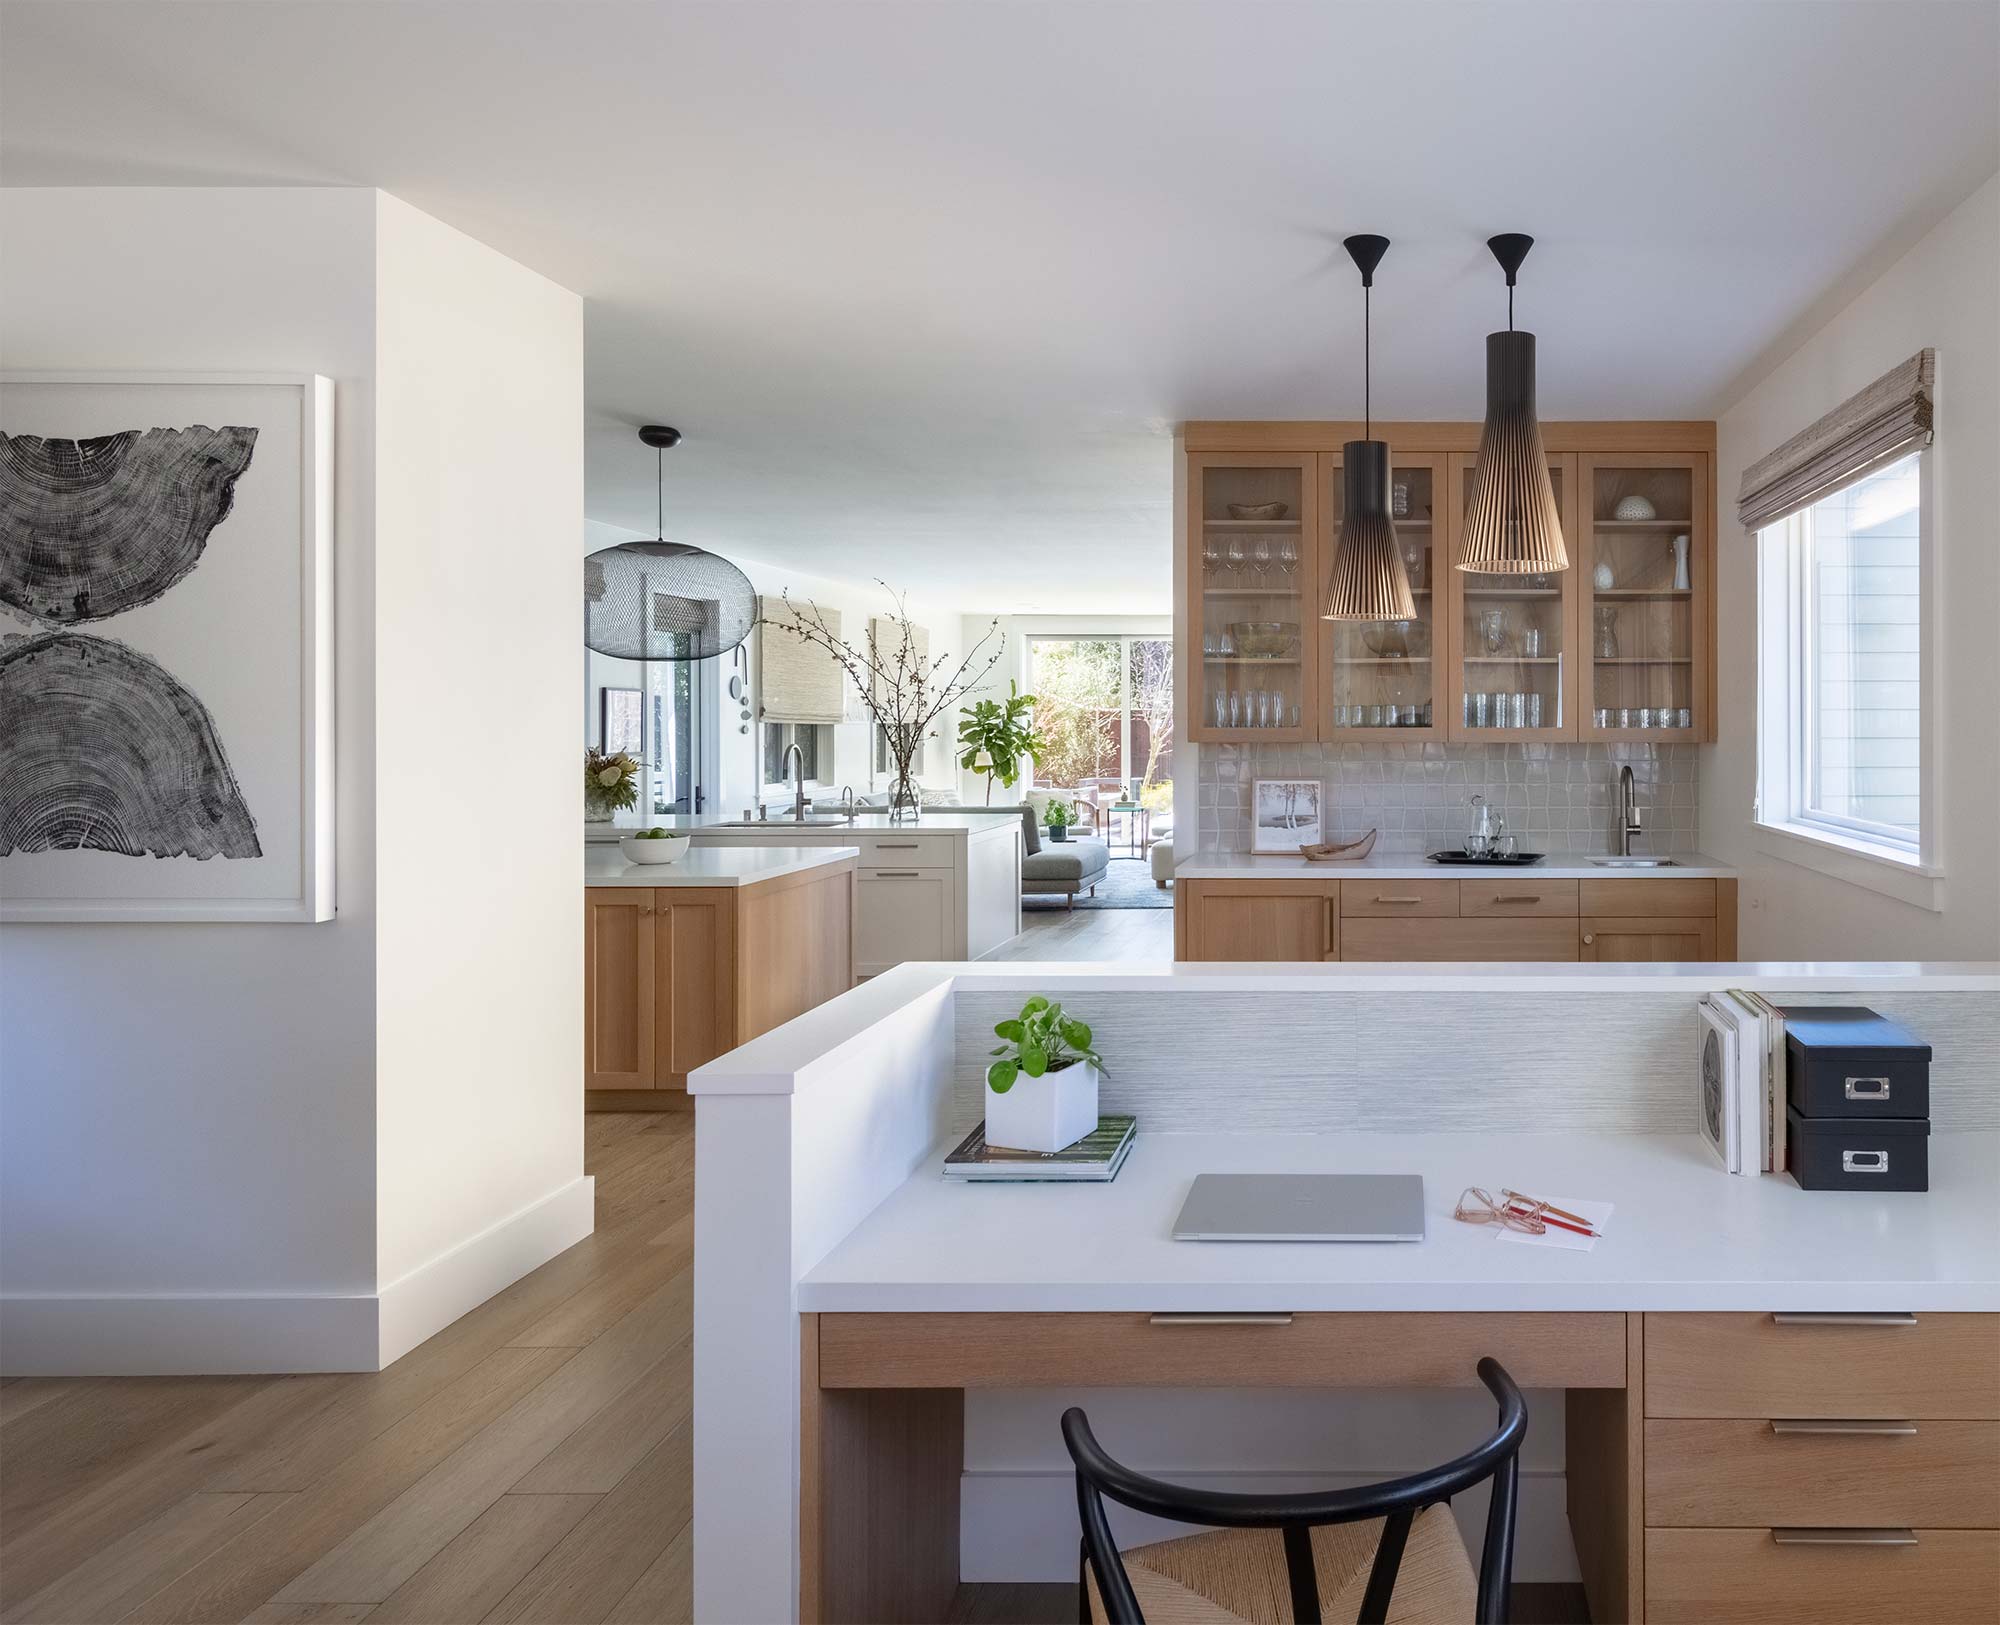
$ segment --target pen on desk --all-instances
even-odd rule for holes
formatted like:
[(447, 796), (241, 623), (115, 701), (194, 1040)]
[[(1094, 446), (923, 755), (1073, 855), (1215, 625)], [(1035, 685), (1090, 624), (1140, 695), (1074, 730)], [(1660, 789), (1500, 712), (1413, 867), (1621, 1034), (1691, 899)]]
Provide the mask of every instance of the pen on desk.
[(1589, 1226), (1591, 1222), (1583, 1216), (1569, 1212), (1503, 1187), (1501, 1196), (1508, 1201), (1535, 1208), (1543, 1216), (1552, 1215), (1569, 1221), (1574, 1225)]
[(1509, 1211), (1523, 1217), (1538, 1217), (1546, 1224), (1588, 1237), (1597, 1238), (1602, 1234), (1582, 1223), (1571, 1223), (1554, 1216), (1555, 1210), (1545, 1208), (1537, 1211), (1531, 1208), (1510, 1207)]

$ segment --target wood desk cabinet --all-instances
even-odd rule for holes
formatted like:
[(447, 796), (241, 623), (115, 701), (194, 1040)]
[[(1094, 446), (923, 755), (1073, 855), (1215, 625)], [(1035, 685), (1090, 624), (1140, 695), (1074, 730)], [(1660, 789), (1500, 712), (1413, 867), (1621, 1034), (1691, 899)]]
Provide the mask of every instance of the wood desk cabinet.
[(1176, 888), (1176, 958), (1185, 961), (1299, 962), (1312, 960), (1434, 962), (1719, 961), (1736, 955), (1736, 883), (1733, 878), (1683, 877), (1586, 879), (1544, 878), (1524, 869), (1505, 877), (1393, 879), (1301, 876), (1179, 881)]
[(853, 863), (847, 862), (735, 887), (587, 887), (585, 891), (585, 1085), (587, 1106), (596, 1109), (669, 1109), (686, 1103), (686, 1074), (715, 1057), (848, 989), (853, 984)]

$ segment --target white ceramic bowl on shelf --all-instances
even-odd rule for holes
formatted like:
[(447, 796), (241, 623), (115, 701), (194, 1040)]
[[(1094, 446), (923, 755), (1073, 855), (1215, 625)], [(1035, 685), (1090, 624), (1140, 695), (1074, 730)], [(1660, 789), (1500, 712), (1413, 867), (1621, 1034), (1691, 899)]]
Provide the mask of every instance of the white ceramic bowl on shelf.
[(629, 863), (646, 866), (669, 864), (683, 856), (691, 843), (691, 836), (671, 834), (666, 836), (649, 838), (620, 837), (620, 849)]
[(1629, 522), (1654, 520), (1657, 512), (1651, 500), (1641, 494), (1631, 494), (1620, 500), (1615, 507), (1614, 516), (1616, 520)]

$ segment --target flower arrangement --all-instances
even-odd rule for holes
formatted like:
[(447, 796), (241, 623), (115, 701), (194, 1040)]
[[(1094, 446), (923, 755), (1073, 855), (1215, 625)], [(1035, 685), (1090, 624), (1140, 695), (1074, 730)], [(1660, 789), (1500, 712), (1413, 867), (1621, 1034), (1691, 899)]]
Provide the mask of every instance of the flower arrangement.
[(586, 747), (584, 763), (584, 794), (587, 816), (606, 821), (616, 812), (631, 809), (637, 805), (640, 790), (641, 764), (624, 752), (608, 753)]

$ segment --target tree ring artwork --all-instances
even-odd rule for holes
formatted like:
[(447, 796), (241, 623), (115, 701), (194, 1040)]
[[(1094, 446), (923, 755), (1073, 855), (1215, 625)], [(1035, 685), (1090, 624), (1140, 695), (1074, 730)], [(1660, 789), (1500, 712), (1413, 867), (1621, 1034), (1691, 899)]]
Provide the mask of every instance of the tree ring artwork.
[(0, 916), (9, 919), (318, 919), (331, 913), (314, 906), (318, 677), (311, 654), (319, 595), (321, 436), (314, 410), (332, 408), (325, 381), (186, 375), (9, 374), (0, 406)]

